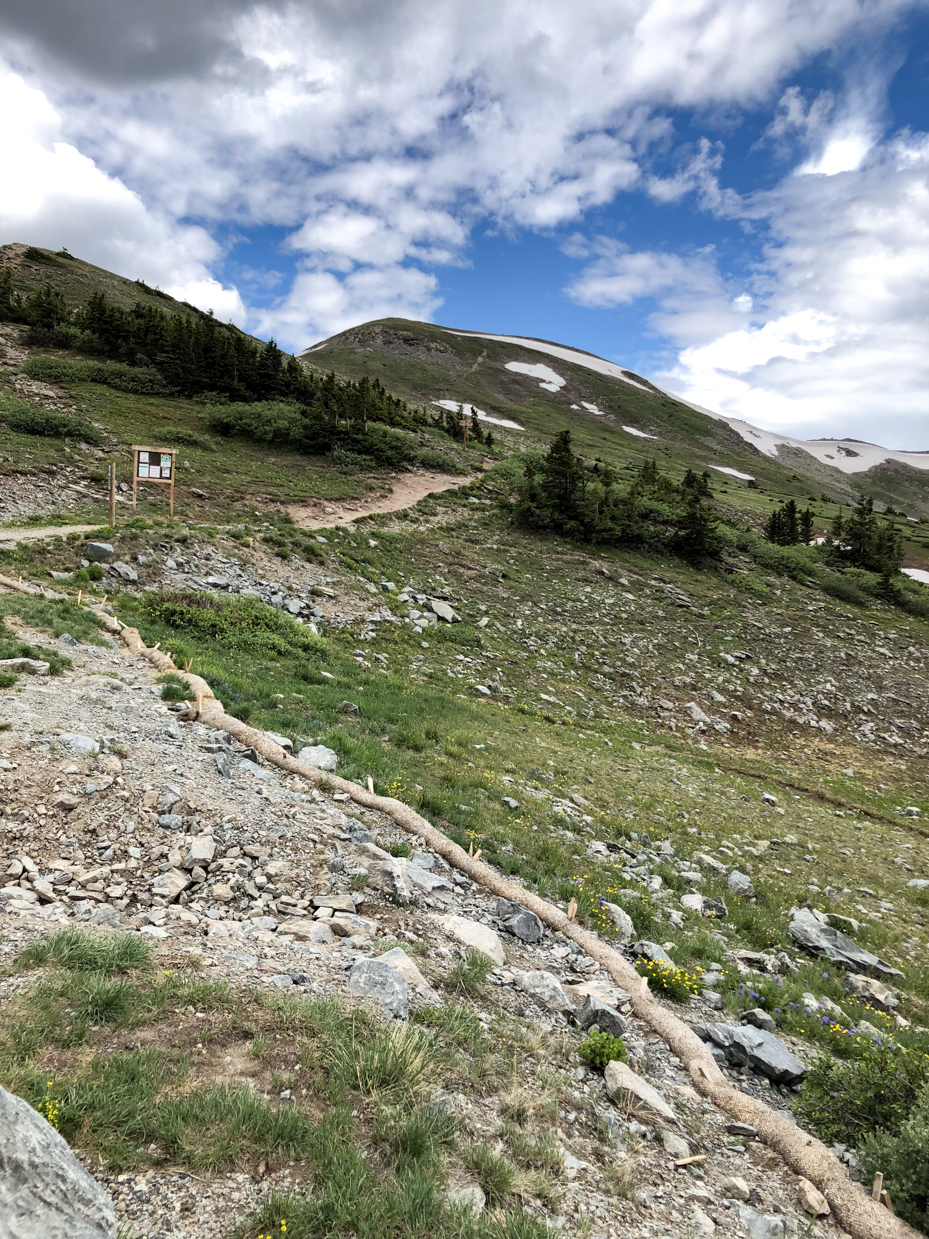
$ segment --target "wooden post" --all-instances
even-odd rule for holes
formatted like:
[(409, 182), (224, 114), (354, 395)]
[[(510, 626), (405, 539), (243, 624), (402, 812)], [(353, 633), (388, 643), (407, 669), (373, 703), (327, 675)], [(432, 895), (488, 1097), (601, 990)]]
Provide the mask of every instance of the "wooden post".
[(169, 496), (169, 515), (173, 518), (174, 510), (175, 488), (176, 460), (176, 455), (172, 451), (171, 468), (171, 474)]
[(132, 505), (134, 511), (137, 505), (138, 473), (138, 457), (137, 450), (133, 448), (133, 482)]
[(871, 1196), (873, 1201), (880, 1201), (883, 1183), (883, 1176), (882, 1172), (876, 1172), (873, 1183)]
[(115, 462), (109, 463), (109, 523), (111, 528), (115, 527), (116, 521), (115, 511), (116, 499), (116, 473)]

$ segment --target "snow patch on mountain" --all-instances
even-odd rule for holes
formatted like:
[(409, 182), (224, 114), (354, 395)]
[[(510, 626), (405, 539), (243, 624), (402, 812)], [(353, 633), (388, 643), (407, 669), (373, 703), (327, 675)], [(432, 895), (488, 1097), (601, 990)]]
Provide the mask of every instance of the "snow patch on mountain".
[(636, 437), (655, 440), (657, 436), (644, 432), (634, 427), (623, 424), (622, 429), (626, 432)]
[(513, 421), (490, 415), (472, 405), (450, 400), (434, 400), (433, 404), (453, 412), (463, 412), (465, 416), (470, 416), (473, 411), (477, 415), (479, 421), (487, 422), (507, 428), (523, 431), (525, 427)]
[(622, 367), (590, 354), (562, 346), (523, 337), (499, 335), (444, 329), (450, 334), (462, 337), (484, 339), (517, 345), (524, 348), (544, 353), (557, 359), (584, 366), (589, 369), (616, 379), (645, 391), (652, 390), (643, 384), (635, 381)]
[(754, 480), (753, 475), (741, 472), (731, 467), (726, 467), (711, 465), (708, 467), (714, 470), (741, 480), (748, 481)]
[[(720, 414), (671, 393), (662, 393), (713, 419), (727, 423), (746, 441), (768, 456), (778, 458), (780, 447), (796, 447), (823, 463), (847, 474), (864, 472), (884, 462), (899, 462), (921, 470), (929, 470), (929, 451), (905, 451), (889, 449), (855, 440), (820, 439), (804, 440), (777, 432), (763, 430), (741, 419)], [(635, 381), (620, 365), (581, 351), (528, 338), (459, 331), (447, 329), (450, 334), (504, 342), (535, 350), (619, 380), (645, 391), (655, 390)]]
[(508, 370), (541, 380), (538, 385), (543, 389), (552, 392), (558, 392), (565, 384), (566, 380), (559, 375), (549, 367), (543, 364), (532, 364), (520, 362), (507, 362), (504, 367)]

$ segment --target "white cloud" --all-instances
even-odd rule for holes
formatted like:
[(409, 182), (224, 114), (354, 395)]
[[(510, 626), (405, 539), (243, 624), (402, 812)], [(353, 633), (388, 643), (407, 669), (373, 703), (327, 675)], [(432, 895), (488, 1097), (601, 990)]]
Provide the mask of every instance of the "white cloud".
[(685, 348), (667, 380), (670, 386), (696, 402), (773, 429), (789, 427), (809, 436), (847, 435), (880, 440), (887, 447), (929, 448), (925, 394), (929, 386), (929, 355), (924, 329), (929, 313), (929, 136), (905, 133), (873, 151), (863, 165), (840, 174), (788, 176), (772, 191), (756, 195), (744, 204), (745, 214), (767, 223), (772, 237), (756, 279), (764, 298), (756, 297), (750, 323)]
[(209, 274), (208, 265), (218, 257), (218, 246), (203, 228), (185, 226), (148, 210), (140, 197), (118, 179), (108, 175), (72, 145), (61, 140), (61, 119), (43, 93), (27, 85), (19, 75), (0, 70), (0, 113), (6, 120), (0, 128), (0, 237), (55, 248), (65, 247), (96, 264), (163, 287), (169, 292), (215, 312), (221, 318), (244, 323), (245, 310), (237, 291), (224, 287)]
[(367, 320), (388, 317), (428, 320), (442, 302), (437, 293), (438, 282), (433, 275), (409, 267), (386, 267), (382, 268), (359, 268), (341, 278), (328, 271), (305, 271), (298, 274), (288, 295), (276, 307), (259, 313), (258, 330), (261, 334), (274, 337), (289, 347), (299, 348)]
[(751, 308), (751, 298), (743, 291), (736, 296), (718, 270), (716, 255), (711, 248), (685, 256), (661, 251), (633, 251), (623, 244), (608, 238), (598, 238), (584, 253), (576, 241), (570, 249), (575, 256), (590, 256), (594, 258), (565, 290), (579, 304), (600, 308), (631, 304), (640, 299), (652, 299), (658, 307), (649, 315), (649, 323), (656, 331), (683, 345), (713, 340), (725, 333), (743, 325), (747, 307)]

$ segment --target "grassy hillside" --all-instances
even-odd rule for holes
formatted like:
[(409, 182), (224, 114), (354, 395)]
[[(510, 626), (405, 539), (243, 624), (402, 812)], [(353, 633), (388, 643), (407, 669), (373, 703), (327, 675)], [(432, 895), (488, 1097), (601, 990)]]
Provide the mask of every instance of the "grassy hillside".
[(139, 279), (129, 279), (98, 267), (64, 251), (55, 251), (14, 243), (0, 246), (0, 269), (11, 269), (17, 289), (27, 294), (48, 285), (62, 293), (69, 308), (73, 309), (84, 304), (91, 294), (102, 293), (112, 302), (127, 310), (137, 303), (169, 313), (202, 316), (204, 312), (186, 302), (180, 302), (161, 290), (149, 286)]

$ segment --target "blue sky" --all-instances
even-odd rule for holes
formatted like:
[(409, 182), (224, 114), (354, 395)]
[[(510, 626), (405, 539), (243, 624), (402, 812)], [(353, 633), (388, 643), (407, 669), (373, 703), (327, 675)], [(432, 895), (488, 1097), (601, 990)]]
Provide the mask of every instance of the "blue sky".
[(389, 7), (362, 1), (167, 0), (155, 7), (138, 0), (10, 0), (1, 16), (0, 107), (19, 122), (0, 133), (0, 157), (9, 173), (0, 189), (0, 240), (62, 246), (103, 266), (144, 278), (294, 349), (367, 319), (395, 314), (484, 331), (545, 337), (617, 360), (697, 402), (770, 428), (807, 436), (844, 435), (929, 450), (927, 331), (929, 316), (929, 0), (687, 0), (575, 0), (398, 0)]

